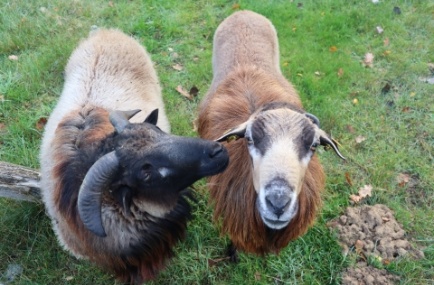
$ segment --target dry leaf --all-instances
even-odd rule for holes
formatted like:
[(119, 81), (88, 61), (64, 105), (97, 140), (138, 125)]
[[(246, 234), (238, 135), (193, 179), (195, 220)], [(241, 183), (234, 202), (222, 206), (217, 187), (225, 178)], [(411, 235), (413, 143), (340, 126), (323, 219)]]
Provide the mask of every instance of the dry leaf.
[(183, 89), (184, 88), (180, 85), (179, 84), (176, 88), (176, 92), (177, 91), (182, 95), (188, 99), (191, 100), (193, 99), (187, 91)]
[(364, 58), (363, 63), (365, 67), (373, 67), (374, 55), (371, 53), (366, 53)]
[(236, 3), (232, 5), (232, 10), (236, 10), (240, 9), (240, 4)]
[(193, 59), (193, 61), (197, 62), (199, 59), (199, 57), (198, 56), (194, 56)]
[(362, 198), (358, 195), (351, 194), (350, 196), (350, 200), (356, 203), (358, 203)]
[(360, 240), (357, 240), (354, 245), (357, 253), (360, 253), (362, 251), (364, 244), (364, 242)]
[(358, 99), (356, 98), (355, 97), (352, 101), (353, 104), (356, 105), (359, 103)]
[(178, 71), (179, 71), (183, 70), (183, 66), (177, 63), (178, 64), (176, 64), (173, 66), (171, 67), (174, 69)]
[(42, 130), (46, 124), (47, 122), (47, 118), (43, 117), (39, 118), (39, 119), (36, 124), (36, 129), (38, 130)]
[(353, 134), (354, 132), (355, 134), (355, 130), (353, 126), (351, 125), (346, 125), (346, 128), (348, 132)]
[(402, 112), (405, 113), (409, 112), (410, 111), (410, 107), (406, 106), (402, 108)]
[(260, 272), (256, 271), (254, 275), (255, 281), (260, 281), (261, 280), (261, 276)]
[(349, 185), (350, 186), (354, 185), (353, 184), (349, 173), (347, 172), (345, 172), (345, 178), (347, 182)]
[(359, 144), (366, 140), (366, 138), (361, 135), (360, 135), (356, 137), (355, 140), (357, 144)]
[(192, 97), (196, 97), (198, 94), (199, 90), (196, 86), (192, 86), (189, 91), (189, 93)]
[(344, 72), (342, 68), (339, 68), (338, 72), (337, 73), (337, 74), (339, 78), (343, 76), (344, 74)]
[(330, 52), (336, 52), (338, 50), (336, 46), (331, 46), (329, 49)]
[(365, 185), (359, 189), (359, 195), (361, 198), (365, 198), (365, 197), (373, 195), (371, 193), (373, 188), (372, 185)]
[(315, 71), (314, 74), (318, 76), (322, 75), (321, 74), (319, 71)]
[(67, 281), (70, 281), (74, 279), (74, 277), (72, 276), (69, 276), (65, 277), (66, 282)]
[(383, 222), (387, 222), (390, 221), (390, 218), (386, 217), (382, 217)]
[(9, 57), (8, 55), (8, 59), (13, 61), (17, 61), (18, 60), (18, 56), (14, 55), (10, 55)]
[(0, 132), (6, 129), (6, 125), (4, 123), (0, 123)]
[(406, 173), (400, 173), (396, 178), (397, 181), (399, 186), (403, 187), (404, 186), (410, 181), (410, 175)]
[(383, 29), (381, 26), (377, 26), (376, 29), (376, 30), (378, 34), (382, 34), (384, 30)]
[(114, 7), (113, 1), (109, 1), (108, 3), (109, 7)]
[(385, 38), (383, 42), (384, 47), (385, 46), (388, 46), (389, 44), (389, 38)]

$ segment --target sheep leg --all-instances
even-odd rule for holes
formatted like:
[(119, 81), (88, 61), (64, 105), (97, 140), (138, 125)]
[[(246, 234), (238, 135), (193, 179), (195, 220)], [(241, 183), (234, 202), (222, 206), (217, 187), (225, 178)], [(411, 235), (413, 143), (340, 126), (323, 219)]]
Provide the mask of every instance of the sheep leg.
[(227, 247), (227, 255), (229, 258), (230, 262), (234, 263), (238, 263), (239, 261), (238, 252), (236, 247), (233, 243), (231, 240)]

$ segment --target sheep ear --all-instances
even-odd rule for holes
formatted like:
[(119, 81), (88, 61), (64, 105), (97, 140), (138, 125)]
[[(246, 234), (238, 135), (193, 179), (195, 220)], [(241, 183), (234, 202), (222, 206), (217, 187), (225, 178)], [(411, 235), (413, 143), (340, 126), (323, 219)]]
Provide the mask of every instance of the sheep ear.
[(309, 118), (313, 123), (319, 127), (320, 127), (320, 122), (318, 118), (314, 115), (310, 113), (305, 113), (305, 116)]
[(146, 123), (150, 123), (151, 124), (156, 125), (158, 120), (158, 115), (159, 111), (160, 110), (156, 109), (152, 111), (147, 117), (144, 122)]
[(103, 156), (95, 162), (86, 174), (79, 191), (78, 198), (78, 213), (85, 227), (98, 236), (105, 237), (106, 233), (102, 224), (101, 212), (102, 196), (104, 190), (107, 189), (119, 167), (119, 161), (114, 151), (113, 151)]
[(232, 129), (227, 132), (223, 135), (214, 141), (220, 142), (227, 141), (225, 142), (230, 142), (234, 140), (238, 140), (240, 138), (244, 138), (247, 126), (248, 121), (247, 121)]
[(338, 143), (334, 140), (328, 137), (328, 136), (323, 130), (319, 129), (320, 133), (320, 144), (323, 146), (331, 146), (334, 151), (341, 159), (346, 160), (346, 159), (339, 151), (337, 145)]
[(134, 116), (136, 114), (142, 110), (139, 109), (134, 109), (136, 110), (124, 111), (111, 111), (109, 115), (109, 117), (110, 121), (115, 128), (118, 133), (122, 132), (125, 128), (131, 122), (127, 121)]

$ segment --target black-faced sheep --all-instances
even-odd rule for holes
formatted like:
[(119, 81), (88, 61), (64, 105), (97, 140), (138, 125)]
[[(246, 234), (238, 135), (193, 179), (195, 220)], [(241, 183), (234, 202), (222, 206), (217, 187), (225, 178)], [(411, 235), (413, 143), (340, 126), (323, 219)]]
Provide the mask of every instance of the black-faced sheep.
[(78, 258), (85, 258), (111, 271), (122, 281), (137, 284), (153, 278), (165, 265), (165, 261), (173, 255), (172, 248), (185, 234), (187, 222), (191, 214), (188, 199), (192, 194), (186, 188), (198, 179), (224, 170), (228, 162), (228, 152), (218, 143), (195, 138), (186, 138), (168, 134), (169, 124), (164, 109), (159, 82), (151, 60), (143, 47), (133, 39), (116, 30), (99, 30), (94, 32), (75, 49), (67, 65), (63, 92), (46, 125), (40, 154), (42, 195), (44, 202), (59, 241), (64, 248)]
[(210, 89), (199, 107), (198, 130), (202, 138), (224, 141), (229, 153), (230, 161), (228, 168), (221, 174), (208, 178), (212, 202), (214, 206), (214, 219), (221, 223), (221, 232), (228, 235), (236, 249), (261, 255), (268, 253), (277, 253), (291, 241), (304, 233), (312, 224), (321, 203), (320, 194), (325, 185), (325, 176), (321, 165), (315, 154), (315, 149), (321, 145), (331, 146), (339, 156), (343, 158), (339, 152), (335, 144), (319, 126), (319, 120), (314, 116), (303, 111), (301, 101), (294, 87), (283, 77), (279, 65), (279, 49), (276, 31), (271, 22), (262, 16), (250, 11), (239, 11), (230, 16), (221, 23), (215, 32), (213, 51), (213, 79)]

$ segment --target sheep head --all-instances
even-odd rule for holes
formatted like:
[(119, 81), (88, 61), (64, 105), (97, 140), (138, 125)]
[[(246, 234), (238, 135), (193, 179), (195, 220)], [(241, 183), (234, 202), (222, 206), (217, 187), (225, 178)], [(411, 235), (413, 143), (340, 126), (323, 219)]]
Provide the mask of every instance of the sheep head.
[(225, 148), (219, 143), (196, 138), (181, 137), (165, 133), (156, 126), (158, 118), (158, 109), (152, 112), (142, 124), (131, 124), (128, 119), (141, 110), (126, 112), (113, 111), (110, 115), (110, 120), (115, 128), (114, 141), (114, 150), (104, 155), (96, 161), (86, 174), (79, 191), (78, 202), (79, 215), (88, 230), (101, 237), (106, 236), (101, 216), (102, 197), (103, 191), (109, 191), (123, 209), (124, 215), (128, 215), (133, 198), (142, 199), (169, 212), (176, 204), (179, 192), (203, 177), (216, 174), (224, 170), (229, 162), (228, 154)]
[(242, 138), (246, 140), (252, 163), (253, 184), (257, 194), (256, 207), (265, 225), (272, 229), (281, 229), (288, 225), (298, 212), (298, 196), (302, 188), (304, 178), (307, 167), (318, 146), (331, 146), (338, 156), (344, 159), (336, 145), (319, 126), (319, 120), (313, 115), (294, 109), (287, 103), (280, 104), (272, 103), (265, 106), (250, 116), (249, 119), (226, 133), (216, 141), (230, 141), (235, 139)]

